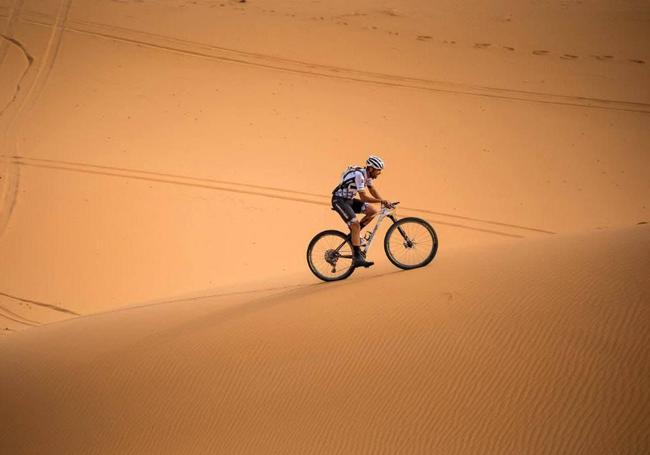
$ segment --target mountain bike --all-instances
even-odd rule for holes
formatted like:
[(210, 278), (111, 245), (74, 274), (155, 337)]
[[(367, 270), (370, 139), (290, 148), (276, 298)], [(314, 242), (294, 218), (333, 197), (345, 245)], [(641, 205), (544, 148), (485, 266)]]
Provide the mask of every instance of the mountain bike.
[[(388, 217), (393, 223), (386, 233), (384, 240), (384, 250), (391, 263), (404, 270), (419, 268), (428, 265), (435, 257), (438, 247), (438, 241), (436, 233), (432, 226), (424, 220), (414, 217), (403, 218), (398, 220), (395, 214), (396, 207), (400, 202), (395, 202), (388, 206), (384, 206), (378, 214), (374, 228), (363, 237), (361, 248), (362, 253), (366, 256), (384, 219)], [(310, 270), (320, 279), (324, 281), (336, 281), (346, 279), (354, 272), (352, 243), (350, 235), (336, 230), (326, 230), (316, 235), (311, 241), (307, 249), (307, 260)]]

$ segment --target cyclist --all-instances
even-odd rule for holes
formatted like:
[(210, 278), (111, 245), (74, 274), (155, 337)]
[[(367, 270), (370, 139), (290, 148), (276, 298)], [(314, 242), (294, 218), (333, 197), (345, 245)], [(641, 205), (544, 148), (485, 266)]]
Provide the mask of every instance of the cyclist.
[[(370, 203), (380, 203), (385, 206), (390, 206), (390, 202), (382, 198), (373, 184), (373, 180), (377, 179), (384, 168), (384, 163), (382, 159), (375, 155), (368, 157), (365, 167), (351, 166), (343, 173), (341, 183), (332, 191), (332, 206), (350, 228), (351, 236), (351, 242), (353, 246), (353, 267), (371, 267), (375, 262), (367, 261), (360, 249), (361, 241), (360, 232), (373, 218), (379, 212)], [(364, 218), (359, 221), (356, 216), (357, 213), (365, 213)], [(367, 187), (370, 195), (365, 192)], [(355, 198), (358, 192), (359, 198)]]

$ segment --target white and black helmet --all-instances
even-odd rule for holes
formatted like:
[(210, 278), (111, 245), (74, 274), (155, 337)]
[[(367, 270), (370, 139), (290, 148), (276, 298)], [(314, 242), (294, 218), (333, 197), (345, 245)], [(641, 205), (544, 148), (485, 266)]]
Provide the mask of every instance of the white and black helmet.
[(383, 160), (379, 157), (373, 155), (368, 158), (366, 162), (366, 165), (375, 169), (381, 170), (384, 169), (384, 164)]

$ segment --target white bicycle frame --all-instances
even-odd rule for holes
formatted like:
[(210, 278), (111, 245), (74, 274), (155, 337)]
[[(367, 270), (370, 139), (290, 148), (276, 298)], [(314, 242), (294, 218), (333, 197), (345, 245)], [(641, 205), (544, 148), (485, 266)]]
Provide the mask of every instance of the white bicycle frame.
[[(399, 202), (394, 202), (387, 206), (382, 206), (374, 219), (375, 225), (370, 228), (369, 224), (362, 227), (368, 227), (366, 234), (363, 238), (364, 242), (361, 247), (361, 253), (366, 255), (374, 244), (374, 240), (385, 218), (389, 218), (394, 223), (389, 227), (384, 240), (384, 250), (389, 260), (397, 267), (406, 270), (424, 266), (430, 263), (436, 253), (437, 247), (437, 239), (435, 231), (426, 221), (415, 217), (410, 217), (399, 219), (395, 213)], [(358, 248), (351, 248), (351, 233), (346, 235), (342, 232), (337, 230), (329, 230), (318, 233), (312, 240), (307, 250), (307, 261), (312, 272), (323, 281), (335, 281), (346, 278), (359, 266), (370, 266), (365, 263), (359, 263)], [(401, 252), (400, 244), (407, 249), (415, 248), (420, 242), (415, 241), (406, 231), (413, 223), (421, 225), (427, 230), (431, 237), (433, 244), (427, 256), (420, 262), (412, 264), (406, 263), (395, 257), (394, 252)], [(338, 273), (336, 269), (339, 259), (352, 259), (352, 265), (345, 260), (342, 264), (342, 269), (338, 276), (323, 275), (319, 265), (313, 262), (314, 258), (321, 260), (321, 253), (324, 257), (324, 261), (332, 267), (332, 274)], [(314, 246), (323, 238), (327, 239), (324, 247), (325, 251), (314, 256)], [(428, 239), (420, 243), (429, 243)], [(332, 239), (336, 239), (333, 245)], [(331, 247), (327, 247), (328, 242)]]
[[(396, 210), (396, 207), (399, 202), (395, 202), (391, 207), (382, 207), (377, 218), (376, 223), (368, 238), (366, 240), (366, 244), (362, 251), (365, 256), (367, 253), (383, 220), (387, 217), (394, 222), (398, 221), (392, 213)], [(337, 252), (350, 240), (351, 234), (348, 234), (346, 240), (338, 246), (335, 251)], [(407, 239), (406, 235), (402, 229), (398, 227), (399, 232)], [(339, 257), (350, 258), (353, 256), (341, 255)]]
[(367, 253), (374, 240), (376, 234), (383, 220), (388, 216), (394, 223), (396, 220), (392, 214), (396, 209), (395, 204), (391, 207), (382, 207), (377, 218), (375, 226), (371, 232), (369, 237), (367, 237), (366, 242), (365, 248), (363, 250), (364, 255), (367, 255)]

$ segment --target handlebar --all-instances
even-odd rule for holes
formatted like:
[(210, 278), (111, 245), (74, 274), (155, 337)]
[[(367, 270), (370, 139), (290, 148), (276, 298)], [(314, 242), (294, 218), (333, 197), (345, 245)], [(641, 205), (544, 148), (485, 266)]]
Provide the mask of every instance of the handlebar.
[(397, 201), (395, 202), (393, 202), (386, 206), (383, 206), (381, 209), (386, 211), (383, 213), (388, 213), (394, 209), (396, 208), (396, 206), (401, 202)]

